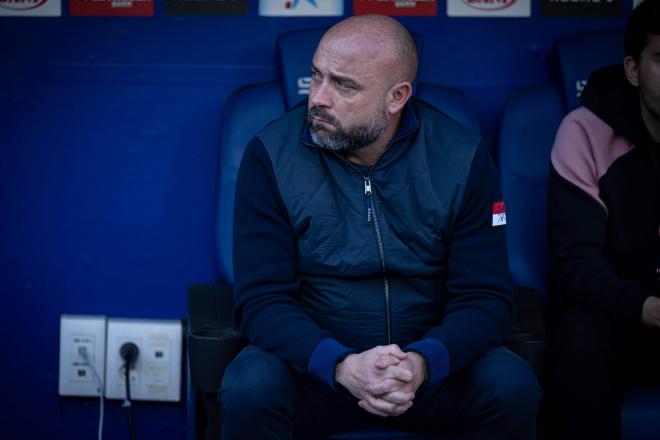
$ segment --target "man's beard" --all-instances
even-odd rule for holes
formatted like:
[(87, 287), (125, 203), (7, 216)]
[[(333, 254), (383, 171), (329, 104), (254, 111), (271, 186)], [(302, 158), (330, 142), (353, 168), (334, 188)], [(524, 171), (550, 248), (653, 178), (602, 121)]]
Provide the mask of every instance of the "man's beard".
[[(307, 119), (312, 139), (316, 145), (324, 149), (337, 152), (345, 152), (354, 151), (369, 145), (373, 143), (384, 134), (387, 129), (387, 113), (383, 111), (368, 124), (345, 129), (338, 120), (325, 112), (317, 106), (312, 106), (308, 112)], [(314, 126), (313, 116), (316, 116), (334, 126), (335, 130), (331, 131), (318, 127)]]
[(656, 121), (660, 122), (660, 95), (659, 90), (642, 90), (640, 87), (640, 95), (642, 103), (646, 108), (649, 113), (656, 119)]
[[(638, 89), (642, 108), (642, 112), (644, 124), (648, 132), (656, 142), (660, 142), (658, 138), (660, 130), (660, 85), (650, 83), (652, 79), (646, 78), (643, 82), (640, 77), (640, 81)], [(646, 113), (646, 118), (644, 118), (644, 113)]]

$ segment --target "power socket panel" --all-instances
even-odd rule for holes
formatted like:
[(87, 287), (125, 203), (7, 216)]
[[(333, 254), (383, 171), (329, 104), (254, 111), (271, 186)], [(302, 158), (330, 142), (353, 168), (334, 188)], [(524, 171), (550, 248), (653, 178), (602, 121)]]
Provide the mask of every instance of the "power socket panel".
[[(104, 367), (105, 363), (106, 323), (106, 316), (66, 315), (61, 315), (60, 322), (59, 382), (59, 396), (99, 396), (103, 390)], [(87, 352), (89, 363), (93, 366), (93, 370), (85, 360), (82, 351)], [(99, 376), (95, 378), (95, 372)]]
[(112, 399), (124, 399), (126, 395), (126, 380), (124, 363), (120, 355), (121, 346), (128, 342), (134, 343), (139, 349), (137, 360), (129, 372), (131, 399), (142, 400), (180, 402), (181, 396), (182, 323), (178, 320), (153, 320), (109, 318), (107, 325), (106, 378), (105, 397)]

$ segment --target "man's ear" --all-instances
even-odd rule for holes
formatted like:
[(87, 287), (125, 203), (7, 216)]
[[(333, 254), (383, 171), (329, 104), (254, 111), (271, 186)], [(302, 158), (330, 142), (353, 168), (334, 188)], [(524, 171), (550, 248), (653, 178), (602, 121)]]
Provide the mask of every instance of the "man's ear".
[(626, 76), (630, 84), (638, 88), (639, 83), (638, 78), (638, 64), (636, 60), (632, 56), (628, 55), (624, 59), (623, 63)]
[(390, 90), (388, 96), (388, 109), (389, 113), (393, 115), (399, 112), (405, 105), (412, 95), (412, 87), (411, 83), (407, 81), (403, 81), (394, 85)]

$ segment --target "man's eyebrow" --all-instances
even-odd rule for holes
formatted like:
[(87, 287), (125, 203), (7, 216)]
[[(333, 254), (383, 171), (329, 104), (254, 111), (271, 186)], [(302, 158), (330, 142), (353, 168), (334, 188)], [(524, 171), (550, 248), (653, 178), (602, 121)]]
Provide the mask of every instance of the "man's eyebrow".
[(329, 74), (329, 78), (333, 81), (337, 82), (341, 82), (354, 87), (359, 87), (359, 84), (353, 79), (349, 77), (344, 76), (330, 73), (332, 74)]
[[(332, 73), (329, 73), (328, 76), (329, 79), (335, 82), (341, 82), (356, 88), (361, 88), (360, 84), (352, 78), (345, 76)], [(311, 72), (320, 72), (320, 69), (312, 63), (311, 66)]]

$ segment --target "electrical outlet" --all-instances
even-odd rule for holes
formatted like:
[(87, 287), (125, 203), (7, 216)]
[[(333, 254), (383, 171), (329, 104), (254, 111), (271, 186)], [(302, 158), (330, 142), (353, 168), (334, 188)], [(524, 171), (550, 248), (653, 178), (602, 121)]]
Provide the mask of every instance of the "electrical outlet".
[[(104, 375), (106, 331), (106, 316), (61, 315), (60, 324), (59, 382), (59, 395), (66, 396), (99, 396), (103, 389), (102, 382)], [(84, 354), (85, 352), (92, 367), (87, 364)], [(99, 376), (95, 378), (95, 372)], [(101, 381), (100, 387), (97, 381)]]
[(180, 402), (182, 341), (182, 325), (180, 320), (148, 320), (109, 318), (107, 326), (107, 346), (106, 357), (107, 361), (105, 394), (107, 398), (116, 399), (124, 399), (126, 394), (126, 380), (124, 363), (120, 355), (121, 346), (126, 343), (132, 342), (139, 348), (139, 353), (136, 361), (129, 374), (131, 399)]

